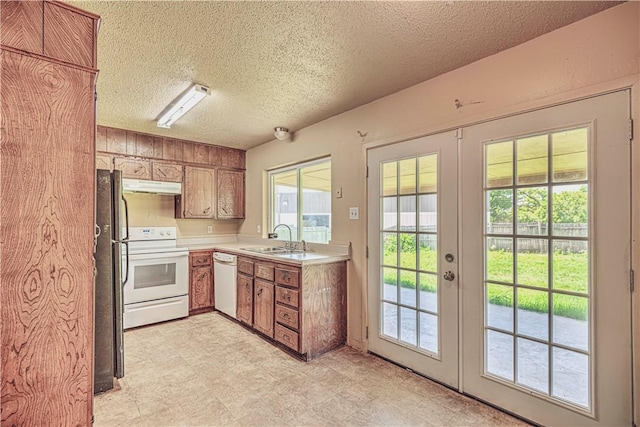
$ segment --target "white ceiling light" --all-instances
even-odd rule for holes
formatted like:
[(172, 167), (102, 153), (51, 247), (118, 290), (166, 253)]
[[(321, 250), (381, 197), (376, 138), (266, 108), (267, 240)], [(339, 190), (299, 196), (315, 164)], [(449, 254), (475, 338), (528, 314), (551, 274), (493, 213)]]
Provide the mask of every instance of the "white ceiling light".
[(189, 90), (179, 97), (167, 111), (161, 115), (157, 122), (157, 126), (163, 128), (169, 128), (176, 121), (192, 108), (207, 95), (210, 95), (211, 91), (208, 87), (198, 84), (194, 84)]
[(278, 140), (285, 140), (290, 138), (291, 136), (288, 129), (284, 127), (275, 127), (274, 130), (275, 130), (274, 135)]

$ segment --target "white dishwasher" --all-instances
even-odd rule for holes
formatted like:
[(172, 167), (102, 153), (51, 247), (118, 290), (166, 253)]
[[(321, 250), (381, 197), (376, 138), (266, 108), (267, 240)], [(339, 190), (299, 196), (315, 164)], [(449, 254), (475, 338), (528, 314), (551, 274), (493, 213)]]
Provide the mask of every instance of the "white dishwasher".
[(236, 271), (237, 261), (237, 256), (219, 252), (214, 252), (213, 258), (214, 262), (214, 285), (215, 307), (218, 310), (236, 319), (237, 297), (237, 275)]

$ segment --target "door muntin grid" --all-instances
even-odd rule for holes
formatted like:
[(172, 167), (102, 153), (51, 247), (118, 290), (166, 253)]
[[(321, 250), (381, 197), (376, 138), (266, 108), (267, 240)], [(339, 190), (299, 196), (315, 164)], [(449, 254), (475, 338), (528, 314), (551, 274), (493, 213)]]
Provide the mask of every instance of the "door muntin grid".
[(379, 334), (381, 338), (436, 358), (440, 356), (438, 254), (438, 154), (420, 156), (380, 163), (381, 178), (380, 215), (380, 315)]
[(484, 316), (484, 375), (586, 412), (593, 411), (592, 371), (593, 367), (592, 318), (591, 265), (589, 127), (583, 126), (492, 142), (484, 144)]

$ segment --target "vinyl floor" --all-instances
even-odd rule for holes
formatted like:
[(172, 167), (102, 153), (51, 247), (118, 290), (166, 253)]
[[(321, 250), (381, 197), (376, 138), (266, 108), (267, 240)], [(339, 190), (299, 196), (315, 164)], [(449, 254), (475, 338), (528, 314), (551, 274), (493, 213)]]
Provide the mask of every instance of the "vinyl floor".
[(216, 313), (208, 313), (180, 320), (125, 332), (125, 377), (120, 380), (120, 390), (97, 395), (94, 400), (94, 426), (403, 426), (523, 426), (528, 424), (374, 356), (366, 355), (347, 347), (326, 354), (309, 363), (298, 361), (239, 325)]

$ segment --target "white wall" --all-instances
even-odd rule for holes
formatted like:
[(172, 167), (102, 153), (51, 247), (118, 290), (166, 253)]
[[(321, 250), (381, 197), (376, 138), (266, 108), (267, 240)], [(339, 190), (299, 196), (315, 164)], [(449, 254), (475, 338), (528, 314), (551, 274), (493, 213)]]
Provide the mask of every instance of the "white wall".
[[(328, 155), (332, 156), (332, 184), (343, 188), (343, 198), (332, 200), (334, 243), (353, 243), (353, 259), (349, 266), (348, 285), (348, 344), (365, 349), (364, 331), (366, 318), (366, 247), (365, 148), (396, 142), (470, 123), (511, 114), (625, 86), (633, 86), (635, 122), (640, 123), (638, 93), (640, 66), (640, 2), (628, 2), (528, 42), (311, 126), (297, 131), (293, 142), (272, 141), (247, 152), (247, 216), (240, 228), (240, 234), (256, 236), (256, 225), (266, 225), (266, 187), (264, 171), (283, 165)], [(361, 207), (360, 221), (348, 221), (348, 209), (352, 206)], [(640, 223), (636, 208), (634, 220), (635, 231)], [(456, 98), (464, 105), (460, 109), (455, 106)], [(640, 312), (636, 303), (636, 319), (640, 319)], [(638, 206), (638, 196), (634, 194), (634, 206)], [(359, 137), (357, 131), (368, 134), (363, 138)], [(636, 321), (640, 331), (640, 320)]]

